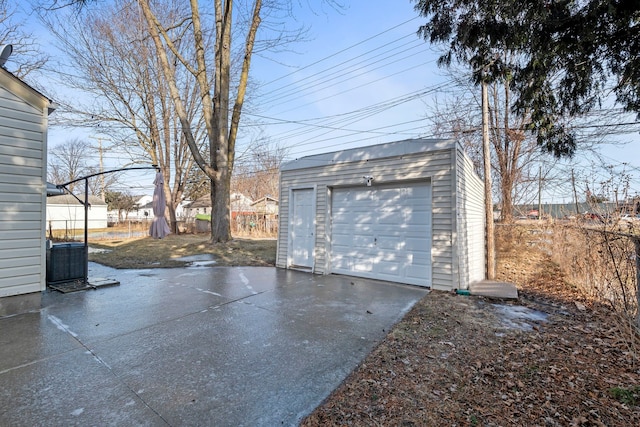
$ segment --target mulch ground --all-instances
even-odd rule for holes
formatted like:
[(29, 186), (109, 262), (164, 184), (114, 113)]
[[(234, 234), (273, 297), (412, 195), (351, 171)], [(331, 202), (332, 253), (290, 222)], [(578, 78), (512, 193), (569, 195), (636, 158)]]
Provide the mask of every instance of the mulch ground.
[[(527, 253), (526, 257), (503, 255), (499, 263), (499, 278), (518, 284), (520, 299), (512, 303), (433, 291), (417, 304), (386, 338), (328, 399), (302, 422), (302, 426), (592, 426), (640, 426), (640, 361), (634, 339), (619, 316), (607, 308), (584, 298), (564, 280), (561, 268), (542, 254)], [(510, 324), (501, 312), (545, 314), (545, 320), (520, 320), (519, 324)]]

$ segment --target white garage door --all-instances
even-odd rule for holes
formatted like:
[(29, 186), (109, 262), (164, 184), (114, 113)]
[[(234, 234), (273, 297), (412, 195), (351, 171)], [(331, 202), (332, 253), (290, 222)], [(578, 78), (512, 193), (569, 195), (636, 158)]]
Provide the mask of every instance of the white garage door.
[(429, 184), (422, 183), (397, 186), (363, 187), (340, 189), (334, 189), (332, 199), (331, 236), (331, 273), (337, 273), (425, 286), (431, 286), (431, 193)]

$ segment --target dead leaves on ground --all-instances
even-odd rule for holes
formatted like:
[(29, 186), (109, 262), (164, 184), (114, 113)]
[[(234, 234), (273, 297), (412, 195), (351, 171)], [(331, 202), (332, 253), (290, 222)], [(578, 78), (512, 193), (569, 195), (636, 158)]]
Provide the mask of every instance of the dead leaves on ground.
[(519, 303), (548, 313), (547, 322), (535, 323), (531, 332), (504, 329), (485, 300), (435, 291), (422, 300), (389, 334), (385, 340), (324, 404), (303, 421), (302, 426), (348, 425), (449, 426), (502, 426), (506, 425), (551, 426), (640, 426), (640, 405), (632, 404), (635, 390), (640, 391), (640, 362), (626, 340), (622, 339), (615, 317), (604, 308), (592, 306), (585, 301), (577, 305), (570, 302), (570, 290), (545, 292), (545, 286), (553, 286), (546, 273), (544, 279), (529, 271), (530, 289), (522, 289)]

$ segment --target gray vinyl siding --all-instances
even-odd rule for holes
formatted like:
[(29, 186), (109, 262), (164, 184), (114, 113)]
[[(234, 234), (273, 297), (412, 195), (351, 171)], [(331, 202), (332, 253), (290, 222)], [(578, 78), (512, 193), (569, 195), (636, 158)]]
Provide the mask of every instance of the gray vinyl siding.
[[(427, 152), (415, 152), (391, 157), (375, 158), (371, 155), (368, 159), (327, 165), (324, 157), (318, 166), (313, 166), (314, 156), (301, 160), (312, 166), (281, 169), (280, 222), (276, 266), (287, 269), (289, 194), (289, 188), (311, 188), (316, 186), (316, 235), (314, 272), (321, 274), (328, 274), (328, 265), (327, 254), (331, 246), (327, 231), (330, 188), (364, 185), (363, 175), (375, 176), (374, 185), (408, 182), (430, 182), (432, 195), (432, 288), (445, 290), (457, 287), (458, 278), (454, 277), (453, 242), (453, 231), (456, 206), (454, 178), (455, 156), (458, 145), (452, 141), (443, 143), (442, 148)], [(363, 158), (368, 155), (366, 146), (362, 152)]]
[[(319, 268), (321, 272), (325, 273), (328, 264), (327, 255), (327, 246), (326, 241), (328, 233), (327, 231), (328, 223), (328, 190), (326, 186), (324, 186), (316, 191), (316, 219), (315, 260), (316, 258), (314, 269), (315, 270)], [(318, 194), (322, 191), (322, 195)]]
[(277, 240), (276, 265), (285, 269), (287, 261), (288, 237), (289, 211), (289, 191), (284, 189), (282, 182), (282, 177), (280, 177), (281, 182), (280, 185), (279, 202), (280, 200), (279, 209), (279, 222)]
[(45, 247), (46, 161), (46, 135), (48, 111), (51, 102), (1, 69), (0, 87), (0, 297), (40, 291), (44, 290), (46, 285), (45, 269), (46, 265)]
[(471, 160), (465, 155), (463, 151), (459, 150), (457, 156), (457, 162), (456, 167), (458, 176), (457, 183), (457, 194), (458, 216), (457, 232), (459, 243), (455, 246), (459, 249), (460, 283), (462, 288), (467, 288), (469, 284), (484, 280), (485, 276), (485, 223), (484, 200), (484, 183), (475, 173)]

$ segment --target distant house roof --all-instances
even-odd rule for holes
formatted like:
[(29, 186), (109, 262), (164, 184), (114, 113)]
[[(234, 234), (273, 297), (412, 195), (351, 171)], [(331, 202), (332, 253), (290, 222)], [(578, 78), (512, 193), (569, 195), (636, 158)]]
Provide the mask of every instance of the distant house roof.
[[(230, 202), (232, 210), (237, 210), (240, 208), (249, 208), (253, 203), (250, 198), (247, 197), (240, 193), (232, 193), (230, 196)], [(185, 208), (193, 209), (198, 208), (211, 208), (211, 200), (209, 195), (206, 195), (195, 200), (190, 203), (185, 205)]]
[(138, 199), (136, 203), (140, 206), (145, 206), (153, 202), (153, 196), (147, 195), (143, 195), (145, 196), (140, 196), (136, 199)]
[(253, 206), (253, 205), (257, 205), (263, 203), (273, 202), (276, 204), (280, 203), (279, 202), (278, 199), (275, 198), (270, 196), (265, 196), (257, 200), (250, 204)]
[(136, 205), (136, 209), (152, 209), (153, 207), (153, 202), (150, 202), (143, 205)]
[(211, 207), (211, 205), (210, 196), (203, 196), (185, 205), (186, 208), (201, 208), (205, 207), (207, 208)]
[[(47, 198), (47, 205), (77, 205), (82, 206), (82, 203), (75, 198), (72, 195), (66, 194), (65, 195), (53, 196)], [(101, 205), (108, 205), (102, 199), (96, 196), (89, 196), (89, 201), (90, 205), (98, 206)], [(78, 196), (78, 200), (83, 201), (83, 196)]]

